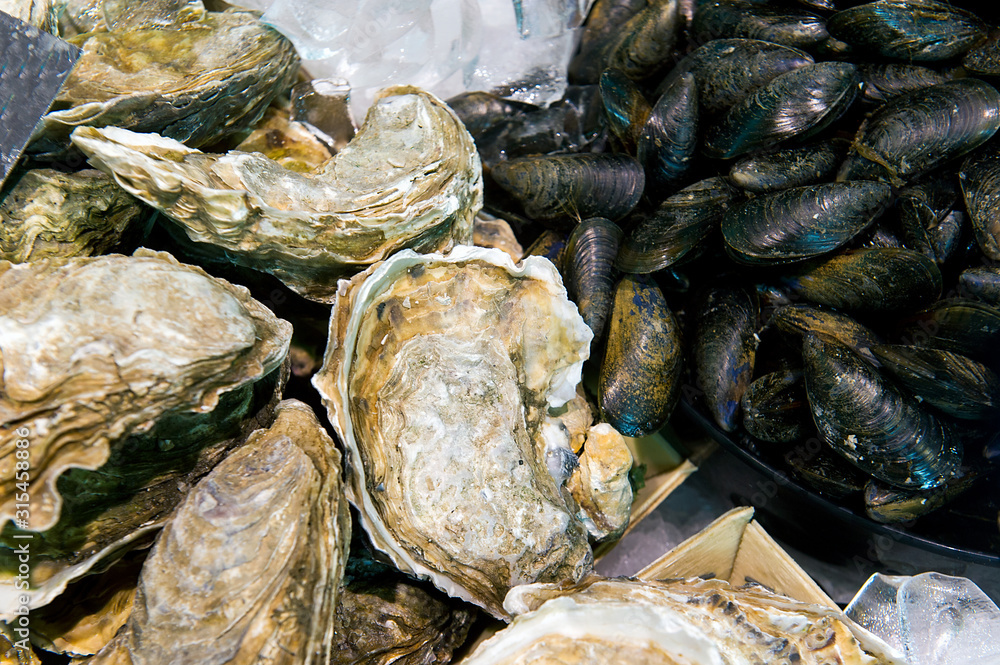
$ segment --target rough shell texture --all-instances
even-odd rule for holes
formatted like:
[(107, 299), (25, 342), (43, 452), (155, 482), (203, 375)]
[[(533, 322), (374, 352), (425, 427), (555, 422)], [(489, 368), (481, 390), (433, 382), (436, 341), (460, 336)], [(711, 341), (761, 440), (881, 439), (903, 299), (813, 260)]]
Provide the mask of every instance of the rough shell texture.
[(350, 517), (341, 482), (341, 456), (309, 407), (291, 399), (280, 404), (272, 427), (258, 431), (197, 484), (160, 536), (142, 571), (133, 612), (122, 634), (94, 659), (95, 663), (116, 662), (117, 650), (124, 650), (135, 665), (187, 662), (241, 664), (245, 663), (306, 664), (328, 651), (333, 640), (336, 599), (350, 541)]
[(163, 418), (189, 418), (210, 412), (233, 396), (243, 400), (243, 390), (277, 368), (287, 353), (292, 328), (250, 297), (246, 289), (212, 278), (200, 269), (181, 264), (167, 254), (141, 250), (132, 257), (114, 255), (95, 258), (55, 259), (20, 265), (0, 264), (0, 352), (3, 364), (3, 397), (0, 404), (0, 524), (15, 517), (15, 452), (18, 440), (27, 440), (32, 464), (31, 517), (19, 526), (36, 530), (49, 529), (59, 520), (62, 499), (55, 483), (66, 470), (98, 469), (128, 437), (151, 431)]
[(112, 249), (143, 215), (143, 207), (103, 173), (90, 169), (72, 173), (64, 173), (50, 169), (32, 169), (12, 182), (0, 201), (0, 258), (17, 263), (55, 256), (86, 256), (104, 253)]
[(480, 161), (471, 137), (451, 110), (436, 97), (414, 87), (397, 86), (382, 91), (352, 143), (317, 170), (309, 173), (292, 172), (260, 154), (232, 152), (223, 156), (208, 155), (154, 134), (143, 135), (119, 129), (79, 128), (72, 138), (96, 166), (112, 175), (127, 191), (160, 210), (198, 243), (210, 243), (238, 264), (269, 272), (303, 295), (320, 300), (332, 298), (336, 279), (353, 267), (369, 265), (406, 246), (423, 251), (449, 250), (456, 243), (471, 243), (474, 216), (482, 206), (482, 179)]
[(361, 522), (377, 548), (385, 552), (401, 570), (426, 577), (448, 593), (471, 601), (502, 617), (502, 600), (510, 586), (536, 581), (579, 580), (593, 561), (585, 530), (546, 466), (547, 432), (567, 430), (548, 411), (573, 400), (592, 335), (567, 296), (552, 263), (532, 256), (516, 266), (500, 250), (458, 247), (448, 255), (419, 255), (406, 249), (340, 286), (331, 318), (330, 337), (322, 369), (313, 379), (349, 456), (349, 497), (359, 510)]
[(528, 663), (698, 663), (722, 663), (744, 665), (755, 663), (780, 663), (866, 665), (893, 662), (867, 653), (836, 610), (796, 601), (759, 588), (735, 589), (722, 580), (651, 582), (595, 579), (571, 589), (539, 584), (522, 587), (509, 594), (505, 604), (517, 617), (512, 625), (481, 645), (466, 661), (465, 665), (510, 665)]
[(253, 14), (244, 12), (206, 13), (200, 21), (187, 22), (179, 29), (151, 29), (87, 33), (72, 39), (84, 51), (48, 114), (36, 128), (29, 152), (56, 152), (67, 146), (69, 135), (77, 126), (118, 126), (141, 132), (156, 132), (193, 146), (202, 146), (253, 124), (276, 95), (290, 87), (298, 68), (298, 59), (290, 42), (277, 31), (259, 21)]

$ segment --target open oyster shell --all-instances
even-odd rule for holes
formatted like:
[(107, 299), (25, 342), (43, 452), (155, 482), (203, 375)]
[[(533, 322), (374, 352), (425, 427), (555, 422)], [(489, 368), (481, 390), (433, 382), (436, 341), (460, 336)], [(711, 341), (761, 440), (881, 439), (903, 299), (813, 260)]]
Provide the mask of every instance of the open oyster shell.
[(32, 169), (11, 180), (0, 197), (0, 258), (17, 263), (55, 256), (86, 256), (105, 253), (113, 248), (127, 232), (139, 226), (138, 221), (148, 210), (99, 170), (88, 169), (73, 173), (65, 173), (50, 169)]
[(592, 567), (592, 554), (585, 530), (568, 495), (551, 474), (547, 463), (573, 453), (547, 455), (542, 430), (553, 428), (549, 411), (573, 400), (592, 334), (567, 296), (554, 266), (542, 257), (530, 257), (516, 266), (503, 251), (462, 246), (447, 255), (420, 255), (406, 249), (347, 282), (342, 280), (331, 318), (329, 342), (321, 371), (312, 379), (347, 450), (350, 470), (348, 492), (375, 547), (386, 553), (401, 570), (428, 578), (447, 593), (470, 601), (503, 618), (502, 600), (510, 586), (536, 581), (577, 580)]
[[(88, 566), (154, 528), (179, 500), (186, 482), (207, 472), (226, 448), (209, 444), (226, 439), (242, 440), (242, 429), (263, 407), (275, 389), (273, 381), (257, 395), (256, 388), (272, 378), (287, 354), (292, 328), (250, 297), (246, 289), (211, 277), (201, 269), (181, 264), (168, 254), (139, 250), (136, 255), (46, 260), (19, 265), (0, 262), (0, 360), (3, 368), (0, 401), (0, 516), (4, 545), (0, 550), (0, 580), (15, 574), (17, 557), (8, 557), (15, 531), (45, 532), (32, 549), (31, 607), (41, 606), (84, 570), (66, 571), (65, 564)], [(12, 584), (0, 584), (0, 609), (16, 606), (3, 600), (16, 593)], [(74, 518), (66, 523), (65, 507), (71, 507)], [(63, 547), (69, 551), (70, 561), (62, 560)], [(18, 510), (27, 498), (29, 513)]]
[(161, 534), (142, 571), (133, 611), (123, 631), (89, 663), (167, 664), (172, 663), (266, 663), (305, 665), (316, 660), (325, 661), (334, 638), (336, 594), (344, 570), (350, 539), (350, 517), (342, 489), (340, 455), (308, 405), (289, 399), (279, 405), (273, 426), (256, 432), (197, 484)]
[(481, 163), (472, 138), (453, 112), (435, 96), (413, 87), (399, 86), (383, 90), (369, 111), (364, 124), (350, 144), (314, 172), (291, 171), (259, 153), (232, 152), (221, 156), (205, 154), (163, 137), (113, 128), (78, 128), (72, 139), (96, 167), (112, 175), (127, 191), (163, 212), (196, 243), (209, 243), (236, 264), (271, 273), (304, 296), (323, 301), (333, 300), (336, 279), (353, 270), (373, 263), (406, 246), (423, 252), (440, 251), (471, 242), (473, 221), (483, 202)]
[[(152, 28), (84, 33), (68, 40), (82, 49), (82, 55), (56, 98), (53, 108), (37, 126), (27, 151), (34, 153), (58, 153), (69, 146), (69, 134), (78, 126), (119, 126), (142, 132), (156, 132), (193, 146), (202, 146), (254, 124), (274, 97), (291, 86), (300, 64), (293, 46), (283, 35), (261, 22), (252, 12), (203, 12), (200, 17), (169, 29)], [(138, 12), (145, 3), (135, 3)]]
[(512, 624), (478, 647), (462, 665), (509, 665), (533, 663), (573, 662), (638, 664), (655, 663), (725, 663), (731, 665), (774, 663), (869, 665), (895, 662), (880, 654), (868, 653), (835, 610), (782, 597), (759, 587), (736, 589), (720, 579), (659, 582), (594, 578), (574, 588), (542, 584), (527, 585), (511, 590), (504, 605), (516, 617)]

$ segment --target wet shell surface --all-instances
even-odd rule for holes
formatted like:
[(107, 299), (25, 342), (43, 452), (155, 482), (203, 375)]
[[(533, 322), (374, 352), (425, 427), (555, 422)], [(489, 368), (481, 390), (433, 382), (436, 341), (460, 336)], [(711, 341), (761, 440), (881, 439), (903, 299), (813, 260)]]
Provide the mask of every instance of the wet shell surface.
[(256, 123), (273, 98), (292, 84), (300, 62), (290, 41), (249, 12), (201, 12), (200, 19), (187, 21), (172, 29), (97, 30), (71, 39), (83, 52), (50, 111), (37, 126), (29, 152), (59, 151), (68, 145), (69, 134), (78, 126), (127, 128), (139, 132), (156, 132), (197, 148)]
[(222, 156), (208, 155), (156, 134), (139, 134), (122, 129), (79, 128), (72, 138), (94, 165), (112, 175), (125, 190), (161, 211), (195, 243), (206, 243), (235, 263), (273, 274), (302, 295), (322, 301), (332, 299), (337, 278), (356, 268), (369, 265), (406, 246), (424, 251), (447, 250), (458, 243), (471, 243), (474, 216), (482, 206), (482, 178), (480, 160), (471, 137), (454, 113), (435, 96), (413, 87), (399, 86), (383, 90), (369, 111), (365, 123), (347, 147), (316, 170), (306, 173), (290, 170), (259, 153), (231, 152)]
[(557, 588), (553, 585), (533, 584), (511, 591), (504, 606), (518, 616), (510, 626), (479, 646), (464, 665), (519, 665), (549, 663), (580, 663), (649, 664), (725, 663), (735, 665), (774, 663), (869, 665), (892, 662), (868, 653), (836, 610), (805, 603), (769, 592), (761, 587), (735, 589), (723, 580), (681, 580), (662, 582), (594, 578), (574, 588)]
[(290, 400), (280, 403), (273, 426), (257, 431), (198, 483), (165, 528), (142, 569), (134, 609), (123, 631), (91, 661), (96, 665), (120, 662), (149, 665), (185, 662), (245, 664), (264, 662), (291, 665), (305, 665), (325, 656), (333, 643), (336, 599), (347, 556), (351, 524), (341, 478), (341, 455), (309, 407), (301, 402)]
[(374, 545), (387, 554), (401, 570), (427, 578), (443, 590), (504, 617), (502, 601), (511, 586), (538, 581), (577, 580), (591, 568), (592, 555), (583, 524), (575, 518), (548, 466), (546, 448), (553, 449), (553, 462), (570, 455), (566, 424), (548, 413), (574, 399), (592, 335), (565, 292), (554, 266), (542, 257), (529, 257), (517, 266), (500, 250), (459, 247), (448, 255), (419, 255), (406, 249), (340, 286), (331, 318), (330, 339), (322, 370), (312, 379), (348, 452), (349, 494)]

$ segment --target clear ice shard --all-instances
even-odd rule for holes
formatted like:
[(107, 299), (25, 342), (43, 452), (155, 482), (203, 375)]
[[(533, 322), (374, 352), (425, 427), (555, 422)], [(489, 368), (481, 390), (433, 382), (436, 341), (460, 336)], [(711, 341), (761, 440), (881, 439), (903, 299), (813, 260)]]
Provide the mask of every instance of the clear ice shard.
[(594, 0), (317, 0), (240, 0), (238, 4), (264, 11), (263, 19), (293, 41), (310, 76), (346, 79), (352, 88), (352, 107), (356, 116), (363, 114), (378, 89), (393, 84), (417, 85), (446, 99), (467, 90), (488, 90), (540, 105), (560, 99), (566, 87), (565, 73), (578, 36), (578, 29)]
[(931, 572), (911, 577), (874, 575), (857, 594), (845, 611), (848, 616), (904, 653), (909, 665), (1000, 665), (1000, 609), (981, 589), (968, 579)]

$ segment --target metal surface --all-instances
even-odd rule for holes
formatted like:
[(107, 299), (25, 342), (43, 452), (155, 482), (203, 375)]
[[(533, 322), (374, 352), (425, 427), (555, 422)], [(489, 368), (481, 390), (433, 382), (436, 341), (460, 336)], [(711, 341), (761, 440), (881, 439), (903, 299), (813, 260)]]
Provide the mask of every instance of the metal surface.
[(0, 186), (10, 173), (25, 147), (39, 119), (45, 114), (80, 55), (80, 49), (5, 13), (0, 11), (0, 101)]

